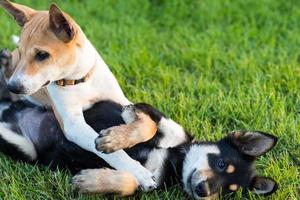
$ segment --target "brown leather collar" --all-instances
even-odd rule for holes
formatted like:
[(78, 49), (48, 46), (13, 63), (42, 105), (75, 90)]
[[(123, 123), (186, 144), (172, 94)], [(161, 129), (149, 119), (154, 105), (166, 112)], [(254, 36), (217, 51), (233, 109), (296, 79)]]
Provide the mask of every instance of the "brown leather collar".
[(61, 86), (76, 85), (80, 83), (85, 82), (88, 80), (89, 80), (89, 79), (93, 73), (95, 69), (95, 64), (91, 69), (83, 78), (75, 80), (70, 80), (62, 79), (54, 82), (58, 85)]

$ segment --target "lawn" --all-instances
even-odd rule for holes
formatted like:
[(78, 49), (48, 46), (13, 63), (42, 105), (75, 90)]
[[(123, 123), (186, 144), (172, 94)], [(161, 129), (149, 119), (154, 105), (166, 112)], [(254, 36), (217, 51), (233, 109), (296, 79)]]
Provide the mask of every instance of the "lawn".
[[(247, 130), (259, 130), (271, 133), (279, 137), (278, 144), (275, 149), (258, 160), (257, 165), (260, 174), (273, 177), (279, 184), (279, 191), (267, 199), (300, 199), (300, 63), (300, 0), (294, 0), (100, 0), (57, 0), (58, 4), (78, 22), (116, 76), (129, 99), (135, 102), (147, 102), (153, 105), (177, 121), (201, 140), (213, 140), (221, 138), (229, 131), (240, 129)], [(70, 174), (66, 172), (49, 170), (15, 162), (0, 154), (0, 199), (25, 199), (107, 199), (98, 195), (87, 196), (74, 192), (69, 184)], [(19, 33), (20, 29), (8, 14), (0, 9), (0, 47), (14, 47), (10, 40), (11, 35)], [(134, 199), (152, 200), (157, 199), (185, 199), (186, 197), (177, 186), (168, 190), (162, 190), (144, 194), (138, 194)], [(32, 6), (37, 9), (47, 9), (52, 1), (18, 0), (17, 2)], [(241, 199), (240, 192), (237, 196), (223, 199)], [(254, 199), (259, 198), (250, 194), (243, 197)]]

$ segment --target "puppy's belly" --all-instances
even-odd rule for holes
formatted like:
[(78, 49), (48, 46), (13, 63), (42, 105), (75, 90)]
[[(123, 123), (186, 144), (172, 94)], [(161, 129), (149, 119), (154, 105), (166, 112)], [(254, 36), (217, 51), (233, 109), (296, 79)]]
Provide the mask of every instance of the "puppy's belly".
[(30, 108), (24, 110), (18, 114), (18, 116), (17, 125), (21, 132), (24, 136), (30, 139), (37, 149), (42, 151), (43, 150), (53, 143), (53, 141), (61, 139), (63, 136), (60, 129), (56, 119), (53, 113), (48, 111), (47, 112), (39, 110), (38, 107), (34, 109)]

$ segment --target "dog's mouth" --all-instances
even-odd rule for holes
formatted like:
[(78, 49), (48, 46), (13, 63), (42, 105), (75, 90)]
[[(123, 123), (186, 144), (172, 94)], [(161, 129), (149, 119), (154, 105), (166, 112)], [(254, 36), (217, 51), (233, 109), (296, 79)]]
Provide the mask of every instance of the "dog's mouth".
[(219, 195), (218, 192), (208, 195), (210, 196), (202, 197), (198, 196), (194, 190), (193, 185), (193, 175), (196, 173), (197, 169), (194, 169), (190, 174), (188, 177), (187, 182), (187, 187), (193, 199), (200, 200), (213, 200), (218, 199)]
[(48, 81), (43, 85), (41, 86), (44, 87), (50, 84), (50, 81)]

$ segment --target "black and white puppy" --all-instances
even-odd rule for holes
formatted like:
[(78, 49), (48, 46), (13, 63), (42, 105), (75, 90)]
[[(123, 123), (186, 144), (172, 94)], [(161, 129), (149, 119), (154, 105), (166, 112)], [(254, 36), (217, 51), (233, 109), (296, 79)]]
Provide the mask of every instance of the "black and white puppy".
[[(248, 189), (258, 194), (272, 194), (277, 188), (277, 184), (272, 178), (256, 176), (255, 160), (273, 148), (277, 141), (276, 137), (269, 134), (258, 132), (234, 132), (215, 142), (192, 142), (192, 138), (186, 134), (180, 137), (168, 134), (168, 130), (158, 130), (157, 134), (150, 140), (125, 150), (129, 155), (142, 164), (153, 173), (160, 187), (170, 186), (179, 183), (190, 197), (196, 199), (207, 199), (218, 197), (221, 191), (235, 192), (240, 188)], [(65, 138), (55, 117), (53, 112), (33, 105), (25, 101), (17, 102), (2, 102), (1, 107), (0, 140), (0, 151), (18, 160), (50, 166), (53, 169), (68, 169), (75, 175), (72, 180), (74, 186), (82, 192), (92, 193), (117, 193), (123, 195), (131, 195), (138, 187), (136, 179), (126, 172), (121, 172), (111, 169), (103, 160), (91, 153), (82, 149)], [(96, 104), (84, 113), (87, 123), (98, 132), (117, 125), (124, 124), (130, 117), (134, 117), (136, 110), (143, 112), (148, 115), (158, 124), (167, 119), (162, 114), (147, 104), (138, 104), (124, 108), (114, 102), (104, 101)], [(168, 148), (160, 148), (162, 143), (174, 142), (174, 138), (178, 144), (174, 147)], [(103, 140), (99, 139), (95, 142), (97, 147), (101, 147)]]

